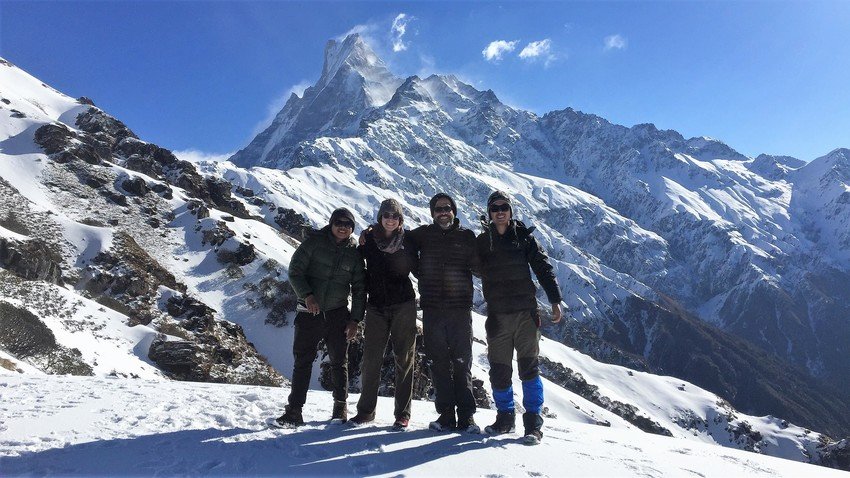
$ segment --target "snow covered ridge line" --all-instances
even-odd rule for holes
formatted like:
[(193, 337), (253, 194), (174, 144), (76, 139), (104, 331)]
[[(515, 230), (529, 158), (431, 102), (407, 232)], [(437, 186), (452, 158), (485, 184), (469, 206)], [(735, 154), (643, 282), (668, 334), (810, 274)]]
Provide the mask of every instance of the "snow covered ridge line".
[[(582, 424), (555, 419), (547, 420), (547, 435), (538, 447), (521, 446), (518, 435), (489, 436), (431, 432), (426, 424), (433, 411), (430, 403), (414, 401), (410, 431), (390, 433), (392, 398), (379, 398), (375, 424), (358, 428), (327, 424), (332, 400), (328, 392), (310, 392), (305, 410), (307, 426), (296, 430), (269, 429), (264, 422), (283, 402), (287, 389), (257, 387), (99, 378), (26, 376), (0, 378), (0, 411), (6, 419), (0, 427), (0, 467), (6, 476), (49, 474), (98, 476), (141, 475), (229, 475), (428, 476), (558, 476), (567, 472), (581, 476), (660, 476), (847, 477), (840, 471), (675, 438), (655, 437), (640, 432)], [(492, 421), (496, 413), (482, 410), (481, 421)]]

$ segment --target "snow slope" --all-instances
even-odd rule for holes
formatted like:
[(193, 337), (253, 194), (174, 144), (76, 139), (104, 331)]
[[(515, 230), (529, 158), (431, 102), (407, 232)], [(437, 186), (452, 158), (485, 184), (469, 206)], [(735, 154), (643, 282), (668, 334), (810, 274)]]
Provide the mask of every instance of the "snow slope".
[[(533, 448), (521, 445), (517, 434), (496, 437), (427, 431), (427, 422), (434, 413), (429, 403), (415, 402), (409, 431), (390, 432), (392, 399), (379, 398), (377, 418), (373, 425), (356, 428), (327, 423), (332, 402), (329, 392), (309, 392), (305, 409), (306, 426), (296, 430), (268, 429), (266, 419), (280, 412), (287, 389), (120, 379), (28, 376), (24, 377), (0, 377), (0, 412), (5, 417), (0, 429), (0, 469), (5, 476), (63, 475), (104, 476), (137, 475), (248, 476), (252, 475), (407, 476), (563, 476), (836, 477), (849, 476), (844, 472), (704, 444), (679, 438), (667, 438), (555, 419), (546, 420), (542, 444)], [(490, 410), (478, 414), (480, 423), (490, 422), (496, 415)], [(357, 394), (348, 398), (350, 408), (356, 402)]]

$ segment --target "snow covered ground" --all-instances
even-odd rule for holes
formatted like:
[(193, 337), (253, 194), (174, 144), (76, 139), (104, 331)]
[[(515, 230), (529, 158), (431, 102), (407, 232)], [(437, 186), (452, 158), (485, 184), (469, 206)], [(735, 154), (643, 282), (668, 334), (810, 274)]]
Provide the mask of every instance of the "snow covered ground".
[[(25, 375), (3, 375), (0, 380), (0, 476), (234, 475), (431, 476), (572, 476), (807, 477), (850, 476), (844, 472), (687, 440), (649, 435), (641, 432), (579, 423), (563, 419), (548, 419), (544, 426), (545, 438), (539, 447), (521, 445), (517, 433), (495, 437), (429, 431), (426, 423), (435, 416), (431, 403), (414, 401), (410, 430), (403, 432), (388, 431), (392, 421), (392, 399), (379, 398), (377, 419), (373, 425), (356, 428), (328, 423), (332, 399), (328, 392), (310, 391), (304, 413), (307, 425), (297, 430), (281, 430), (267, 427), (266, 420), (279, 414), (289, 389), (132, 379)], [(480, 424), (491, 423), (495, 412), (482, 409), (476, 416)], [(351, 395), (348, 401), (352, 412), (358, 396)]]

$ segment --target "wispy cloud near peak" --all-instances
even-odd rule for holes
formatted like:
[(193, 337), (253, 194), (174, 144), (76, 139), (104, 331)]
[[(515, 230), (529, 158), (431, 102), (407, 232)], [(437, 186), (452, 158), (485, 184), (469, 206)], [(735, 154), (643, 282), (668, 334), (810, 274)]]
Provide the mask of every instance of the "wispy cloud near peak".
[(392, 24), (391, 30), (392, 46), (394, 52), (400, 52), (407, 49), (407, 44), (404, 43), (404, 37), (407, 31), (407, 25), (415, 18), (404, 13), (399, 13), (395, 18)]
[(531, 42), (523, 48), (523, 50), (519, 53), (519, 57), (525, 60), (532, 61), (539, 59), (543, 60), (546, 66), (557, 58), (555, 56), (551, 50), (551, 39), (543, 39), (543, 40)]
[(518, 41), (512, 41), (498, 40), (490, 43), (482, 52), (482, 54), (487, 61), (495, 62), (500, 61), (505, 53), (509, 53), (515, 50)]

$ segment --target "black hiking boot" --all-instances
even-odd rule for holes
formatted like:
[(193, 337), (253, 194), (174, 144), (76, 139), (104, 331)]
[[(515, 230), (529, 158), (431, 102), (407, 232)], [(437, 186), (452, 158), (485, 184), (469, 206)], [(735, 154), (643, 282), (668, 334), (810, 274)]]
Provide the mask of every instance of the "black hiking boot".
[(301, 408), (297, 408), (286, 404), (285, 413), (281, 416), (274, 420), (273, 424), (278, 427), (285, 428), (293, 428), (304, 424)]
[(353, 418), (348, 421), (348, 424), (353, 427), (359, 426), (374, 421), (375, 417), (375, 412), (367, 413), (362, 412), (358, 411), (358, 412)]
[(498, 411), (497, 414), (496, 421), (491, 425), (484, 428), (486, 433), (495, 435), (511, 433), (515, 431), (515, 420), (516, 416), (514, 411)]
[(525, 431), (523, 440), (526, 445), (535, 445), (539, 443), (543, 436), (541, 430), (543, 422), (542, 417), (538, 414), (527, 412), (523, 414), (523, 422)]
[(460, 418), (458, 421), (457, 427), (456, 429), (461, 432), (472, 434), (480, 434), (481, 431), (479, 426), (477, 425), (472, 416), (466, 418)]
[(447, 412), (441, 413), (437, 420), (429, 423), (429, 428), (436, 431), (449, 431), (455, 429), (457, 425), (457, 420), (456, 420), (454, 411)]
[(334, 421), (338, 421), (342, 423), (346, 422), (348, 417), (347, 410), (347, 401), (336, 401), (335, 399), (334, 403), (331, 420)]

